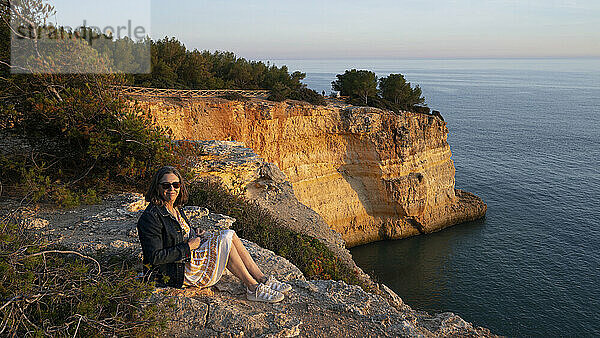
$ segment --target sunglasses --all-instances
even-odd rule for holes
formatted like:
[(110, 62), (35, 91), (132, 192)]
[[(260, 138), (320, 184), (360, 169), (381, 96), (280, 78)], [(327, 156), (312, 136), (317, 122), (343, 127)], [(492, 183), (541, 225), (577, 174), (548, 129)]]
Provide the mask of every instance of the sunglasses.
[(180, 182), (171, 182), (173, 183), (167, 182), (163, 182), (165, 183), (159, 183), (163, 190), (169, 190), (171, 186), (175, 189), (179, 189), (181, 185)]

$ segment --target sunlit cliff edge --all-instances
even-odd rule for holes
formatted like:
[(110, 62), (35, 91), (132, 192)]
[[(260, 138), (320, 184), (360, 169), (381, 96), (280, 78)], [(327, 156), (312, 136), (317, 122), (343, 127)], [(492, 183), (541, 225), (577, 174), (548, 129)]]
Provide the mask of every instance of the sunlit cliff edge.
[(242, 142), (267, 161), (274, 163), (285, 173), (298, 200), (321, 215), (333, 230), (341, 234), (348, 247), (385, 239), (396, 239), (437, 231), (449, 226), (484, 217), (487, 207), (480, 198), (470, 193), (455, 189), (455, 170), (447, 138), (448, 130), (444, 121), (436, 116), (409, 112), (395, 113), (375, 108), (350, 106), (340, 103), (331, 103), (327, 106), (317, 106), (297, 101), (274, 102), (255, 99), (244, 101), (232, 101), (216, 98), (190, 100), (170, 99), (150, 99), (136, 100), (142, 113), (150, 115), (157, 124), (172, 129), (174, 139), (203, 140), (233, 140)]

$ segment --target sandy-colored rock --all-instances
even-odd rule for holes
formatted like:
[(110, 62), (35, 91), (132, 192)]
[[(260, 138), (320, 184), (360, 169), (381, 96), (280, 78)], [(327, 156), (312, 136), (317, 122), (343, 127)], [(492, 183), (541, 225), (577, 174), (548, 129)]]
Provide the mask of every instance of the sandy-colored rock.
[[(269, 304), (246, 301), (244, 292), (231, 285), (237, 282), (225, 278), (211, 293), (204, 290), (191, 291), (167, 289), (159, 290), (155, 298), (162, 302), (170, 300), (175, 302), (177, 310), (172, 315), (170, 322), (176, 324), (169, 333), (181, 336), (221, 336), (314, 337), (354, 337), (358, 336), (373, 337), (448, 337), (452, 336), (469, 337), (493, 336), (488, 330), (474, 326), (452, 313), (445, 313), (434, 315), (414, 311), (407, 307), (402, 310), (391, 307), (382, 297), (363, 291), (360, 287), (348, 285), (341, 281), (321, 280), (308, 281), (301, 279), (288, 281), (293, 287), (282, 302), (275, 304)], [(188, 301), (191, 296), (208, 307), (199, 306), (196, 302)], [(187, 315), (196, 310), (197, 315)]]
[(190, 336), (190, 332), (198, 332), (202, 331), (206, 324), (209, 310), (209, 306), (207, 303), (191, 297), (179, 296), (171, 296), (164, 293), (162, 289), (157, 291), (150, 300), (151, 303), (158, 304), (160, 309), (169, 314), (166, 326), (170, 336), (176, 337), (181, 337)]
[(46, 227), (49, 223), (49, 221), (41, 218), (25, 218), (22, 222), (21, 226), (25, 228), (26, 229), (42, 229)]
[[(220, 99), (200, 99), (181, 102), (165, 100), (146, 100), (138, 103), (142, 111), (151, 116), (159, 125), (171, 128), (175, 138), (193, 140), (233, 140), (242, 142), (267, 161), (276, 164), (291, 183), (298, 200), (321, 215), (330, 227), (341, 234), (347, 245), (351, 246), (383, 239), (395, 239), (436, 231), (448, 226), (482, 217), (487, 208), (477, 196), (457, 193), (454, 187), (455, 170), (447, 140), (448, 131), (445, 122), (437, 116), (405, 112), (400, 115), (380, 109), (334, 105), (319, 106), (293, 101), (278, 103), (255, 99), (243, 102)], [(232, 176), (229, 181), (234, 182), (236, 178)]]

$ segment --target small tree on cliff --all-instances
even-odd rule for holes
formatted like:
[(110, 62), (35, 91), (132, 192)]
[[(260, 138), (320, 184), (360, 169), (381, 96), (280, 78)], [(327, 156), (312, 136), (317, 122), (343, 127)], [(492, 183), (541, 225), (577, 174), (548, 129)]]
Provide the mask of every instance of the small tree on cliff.
[(404, 109), (409, 109), (413, 106), (419, 104), (423, 104), (425, 100), (422, 96), (421, 88), (418, 85), (412, 88), (410, 82), (406, 82), (406, 80), (402, 74), (391, 74), (387, 77), (384, 77), (379, 80), (379, 87), (381, 95), (384, 99), (390, 101)]
[(351, 70), (346, 70), (344, 74), (336, 74), (337, 80), (332, 82), (332, 86), (333, 90), (339, 91), (342, 96), (357, 96), (363, 99), (366, 106), (368, 103), (368, 97), (377, 95), (377, 77), (375, 73), (367, 70), (359, 70), (353, 69)]

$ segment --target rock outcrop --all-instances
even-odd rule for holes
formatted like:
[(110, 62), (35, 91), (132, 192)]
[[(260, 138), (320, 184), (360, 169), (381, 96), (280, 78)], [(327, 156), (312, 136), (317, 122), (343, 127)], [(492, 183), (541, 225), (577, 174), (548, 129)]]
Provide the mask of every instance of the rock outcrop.
[[(228, 272), (214, 287), (177, 289), (167, 288), (156, 289), (149, 302), (156, 304), (164, 310), (168, 322), (165, 336), (191, 337), (222, 337), (260, 336), (269, 337), (320, 336), (459, 336), (464, 337), (493, 336), (487, 329), (474, 326), (451, 312), (433, 315), (413, 310), (408, 306), (392, 291), (382, 284), (381, 288), (386, 297), (366, 292), (359, 287), (332, 280), (306, 280), (298, 268), (285, 259), (251, 242), (243, 240), (244, 245), (257, 263), (264, 271), (292, 284), (293, 288), (281, 303), (269, 304), (246, 301), (244, 286)], [(137, 255), (141, 254), (135, 226), (145, 202), (140, 194), (120, 194), (107, 199), (103, 205), (81, 207), (73, 210), (33, 210), (21, 212), (19, 216), (22, 226), (69, 248), (87, 253), (100, 249)], [(236, 221), (228, 216), (211, 213), (206, 209), (192, 206), (185, 209), (193, 225), (210, 230), (226, 228)]]
[(193, 140), (233, 140), (242, 142), (267, 161), (276, 164), (292, 184), (294, 193), (300, 202), (317, 212), (333, 230), (341, 234), (348, 247), (383, 239), (396, 239), (439, 230), (451, 225), (484, 217), (487, 206), (475, 195), (454, 188), (455, 171), (448, 142), (446, 123), (438, 116), (406, 112), (399, 115), (385, 110), (336, 104), (317, 106), (295, 101), (277, 103), (255, 99), (244, 102), (213, 98), (192, 100), (146, 100), (138, 102), (141, 113), (150, 115), (159, 125), (171, 128), (174, 138)]

